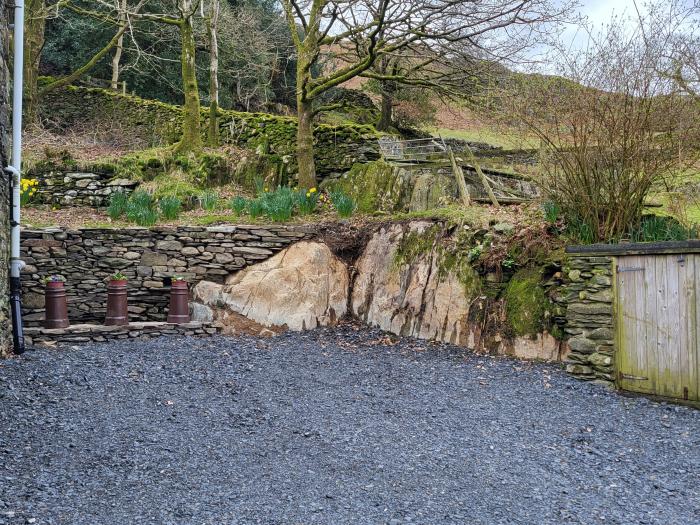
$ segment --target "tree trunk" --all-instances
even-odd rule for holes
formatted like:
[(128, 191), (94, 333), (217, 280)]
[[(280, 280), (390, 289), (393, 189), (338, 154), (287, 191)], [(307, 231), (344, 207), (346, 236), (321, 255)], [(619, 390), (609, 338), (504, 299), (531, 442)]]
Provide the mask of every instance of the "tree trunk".
[(376, 129), (382, 131), (388, 131), (393, 125), (393, 92), (390, 92), (385, 82), (382, 82), (381, 95), (381, 110), (380, 119)]
[(38, 121), (38, 72), (40, 55), (44, 45), (46, 17), (46, 11), (45, 0), (26, 0), (25, 5), (25, 21), (24, 80), (24, 124), (28, 125)]
[(195, 41), (191, 15), (182, 19), (179, 25), (181, 38), (181, 64), (184, 99), (181, 142), (176, 147), (176, 152), (200, 152), (203, 146), (201, 130), (200, 100), (196, 75), (195, 54)]
[(220, 6), (219, 0), (212, 0), (210, 17), (208, 21), (208, 25), (210, 46), (210, 103), (209, 122), (208, 141), (210, 147), (218, 147), (219, 143), (218, 109), (219, 99), (218, 66), (219, 59), (218, 38), (218, 22)]
[(89, 71), (98, 64), (103, 57), (114, 47), (127, 29), (127, 24), (121, 26), (118, 31), (108, 44), (97, 53), (87, 62), (82, 66), (74, 71), (70, 74), (44, 86), (39, 92), (39, 98), (52, 90), (71, 84)]
[[(120, 62), (123, 50), (124, 34), (123, 31), (118, 39), (114, 55), (112, 59), (112, 66), (111, 89), (116, 91), (118, 89), (118, 85), (120, 72)], [(119, 25), (120, 28), (124, 27), (127, 23), (126, 14), (127, 4), (127, 0), (120, 0)]]
[(313, 136), (313, 114), (311, 102), (304, 100), (298, 95), (297, 106), (298, 119), (297, 138), (297, 159), (299, 175), (299, 187), (303, 189), (310, 189), (316, 186), (316, 175), (314, 159)]

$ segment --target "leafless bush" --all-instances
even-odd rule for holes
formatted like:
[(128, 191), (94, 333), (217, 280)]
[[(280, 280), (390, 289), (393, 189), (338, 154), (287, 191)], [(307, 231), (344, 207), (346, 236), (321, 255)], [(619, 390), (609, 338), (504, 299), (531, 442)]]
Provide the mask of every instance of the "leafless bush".
[(643, 20), (633, 31), (616, 19), (599, 35), (591, 37), (589, 49), (573, 57), (564, 56), (561, 66), (565, 77), (522, 77), (510, 87), (517, 92), (510, 110), (525, 122), (542, 142), (542, 160), (541, 185), (547, 198), (558, 205), (566, 217), (595, 242), (620, 238), (636, 227), (641, 219), (645, 200), (656, 184), (682, 167), (679, 162), (692, 162), (696, 156), (697, 123), (691, 116), (696, 111), (691, 99), (676, 92), (664, 76), (658, 74), (659, 54), (657, 49), (648, 45), (643, 36)]

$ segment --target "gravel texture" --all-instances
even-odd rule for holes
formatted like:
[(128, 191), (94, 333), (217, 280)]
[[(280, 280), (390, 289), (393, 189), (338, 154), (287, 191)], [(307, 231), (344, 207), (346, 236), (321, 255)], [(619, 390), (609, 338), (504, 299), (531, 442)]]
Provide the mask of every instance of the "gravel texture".
[(656, 523), (668, 525), (700, 523), (700, 411), (624, 396), (566, 376), (557, 366), (465, 354), (458, 348), (405, 339), (396, 340), (378, 332), (345, 326), (268, 339), (240, 338), (130, 340), (75, 348), (37, 350), (0, 363), (0, 523), (5, 524), (361, 524), (438, 523), (477, 524)]

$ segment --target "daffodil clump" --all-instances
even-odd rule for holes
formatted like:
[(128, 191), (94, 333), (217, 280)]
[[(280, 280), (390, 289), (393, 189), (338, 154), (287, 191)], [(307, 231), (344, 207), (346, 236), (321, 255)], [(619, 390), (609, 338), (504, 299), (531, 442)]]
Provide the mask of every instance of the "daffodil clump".
[(316, 188), (314, 187), (305, 192), (297, 189), (296, 196), (297, 205), (300, 215), (309, 215), (315, 211), (319, 200), (319, 195)]
[(38, 181), (35, 179), (22, 179), (20, 183), (20, 189), (21, 193), (20, 202), (22, 206), (27, 205), (35, 194), (38, 188)]

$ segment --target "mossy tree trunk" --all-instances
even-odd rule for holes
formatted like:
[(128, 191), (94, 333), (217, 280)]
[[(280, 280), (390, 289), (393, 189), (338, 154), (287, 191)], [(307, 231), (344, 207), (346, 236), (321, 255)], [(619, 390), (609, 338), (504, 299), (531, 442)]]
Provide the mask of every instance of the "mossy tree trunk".
[(313, 112), (311, 103), (298, 97), (297, 102), (298, 125), (297, 130), (297, 158), (299, 173), (299, 186), (304, 189), (309, 189), (315, 187), (317, 182), (316, 177), (313, 142), (314, 138), (313, 131)]
[(196, 44), (193, 25), (193, 18), (201, 4), (201, 0), (177, 0), (177, 8), (178, 16), (174, 16), (159, 14), (143, 13), (136, 16), (137, 18), (167, 24), (178, 28), (181, 39), (181, 73), (184, 98), (181, 139), (175, 148), (175, 153), (196, 153), (201, 151), (203, 147), (203, 141), (201, 131), (200, 97), (196, 73)]
[[(314, 161), (314, 141), (313, 118), (320, 108), (314, 108), (314, 104), (323, 93), (355, 77), (370, 67), (376, 58), (376, 32), (372, 37), (365, 50), (366, 55), (359, 58), (357, 62), (351, 63), (327, 74), (314, 75), (313, 66), (317, 64), (322, 49), (334, 43), (336, 39), (355, 35), (355, 29), (341, 35), (328, 35), (329, 26), (322, 29), (322, 24), (328, 21), (324, 16), (323, 11), (333, 4), (328, 0), (313, 0), (303, 5), (296, 0), (281, 0), (291, 37), (297, 52), (296, 76), (297, 86), (297, 116), (299, 120), (297, 131), (297, 163), (299, 167), (299, 186), (308, 190), (316, 186), (316, 167)], [(386, 10), (381, 9), (383, 17)]]
[[(192, 15), (182, 18), (179, 22), (181, 41), (181, 64), (184, 99), (182, 129), (182, 137), (175, 150), (182, 153), (191, 152), (198, 152), (202, 150), (203, 146), (201, 131), (200, 101), (195, 62), (196, 45), (192, 21)], [(192, 5), (189, 0), (181, 0), (182, 4)]]
[(38, 121), (38, 71), (40, 55), (44, 45), (46, 18), (47, 14), (45, 0), (26, 0), (25, 5), (24, 73), (24, 124), (29, 125)]
[(381, 108), (380, 119), (376, 128), (382, 131), (387, 131), (393, 127), (393, 113), (394, 97), (396, 90), (396, 83), (391, 81), (380, 81), (381, 91)]
[(210, 147), (218, 147), (219, 143), (219, 134), (218, 115), (219, 93), (218, 73), (219, 61), (218, 34), (218, 22), (220, 10), (220, 5), (219, 0), (211, 0), (209, 17), (208, 22), (208, 28), (210, 48), (210, 103), (209, 120), (208, 141)]

